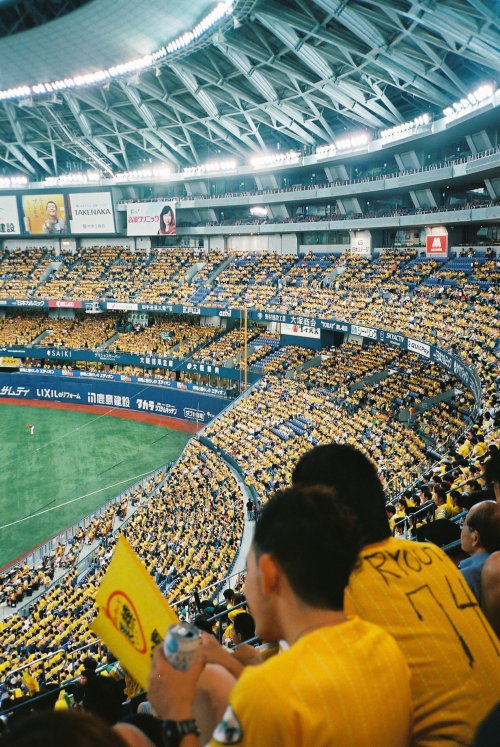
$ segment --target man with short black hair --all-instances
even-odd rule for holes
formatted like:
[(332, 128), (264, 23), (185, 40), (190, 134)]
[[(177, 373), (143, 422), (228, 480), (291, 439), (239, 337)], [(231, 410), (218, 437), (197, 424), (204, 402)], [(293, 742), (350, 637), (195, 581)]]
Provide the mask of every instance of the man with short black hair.
[(414, 714), (413, 745), (439, 747), (445, 744), (471, 745), (476, 727), (497, 702), (500, 691), (500, 646), (459, 571), (446, 555), (435, 545), (392, 538), (385, 509), (385, 496), (375, 466), (362, 452), (347, 444), (332, 443), (315, 448), (302, 456), (293, 473), (293, 483), (299, 486), (326, 485), (338, 491), (344, 498), (351, 515), (356, 521), (363, 538), (361, 561), (352, 574), (346, 591), (345, 611), (384, 627), (398, 642), (410, 665)]
[[(347, 619), (343, 612), (344, 589), (357, 558), (360, 539), (355, 523), (333, 491), (323, 488), (290, 489), (274, 495), (265, 506), (256, 524), (254, 540), (247, 559), (246, 595), (256, 623), (256, 634), (264, 641), (285, 640), (291, 648), (256, 667), (247, 667), (232, 691), (228, 708), (210, 743), (214, 746), (227, 744), (249, 747), (328, 747), (335, 745), (346, 747), (403, 747), (410, 742), (411, 712), (408, 668), (401, 652), (392, 638), (379, 627), (358, 618)], [(149, 683), (149, 696), (160, 717), (187, 724), (191, 730), (191, 706), (196, 678), (201, 668), (199, 662), (186, 672), (178, 672), (171, 667), (158, 646), (155, 652)], [(193, 747), (200, 743), (191, 731), (176, 743), (185, 747)], [(389, 718), (383, 716), (389, 701), (391, 705)]]
[(109, 724), (115, 724), (121, 716), (121, 705), (124, 699), (123, 684), (116, 681), (112, 678), (97, 674), (97, 661), (91, 657), (85, 657), (82, 662), (84, 669), (78, 680), (78, 688), (74, 699), (82, 702), (84, 710), (91, 712), (100, 717)]

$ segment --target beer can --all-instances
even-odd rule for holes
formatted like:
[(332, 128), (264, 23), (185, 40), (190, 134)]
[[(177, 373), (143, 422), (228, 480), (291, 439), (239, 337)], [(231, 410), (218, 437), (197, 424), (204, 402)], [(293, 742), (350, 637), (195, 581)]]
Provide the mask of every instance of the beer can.
[(176, 669), (183, 671), (187, 670), (194, 662), (198, 655), (200, 644), (200, 631), (193, 625), (186, 623), (177, 623), (169, 627), (163, 644), (165, 656), (172, 666)]

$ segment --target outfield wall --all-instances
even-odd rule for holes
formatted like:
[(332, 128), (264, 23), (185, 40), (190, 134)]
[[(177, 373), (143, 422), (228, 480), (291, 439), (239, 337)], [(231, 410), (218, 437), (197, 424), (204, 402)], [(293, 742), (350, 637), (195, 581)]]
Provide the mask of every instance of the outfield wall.
[(120, 411), (125, 418), (127, 413), (141, 413), (162, 416), (187, 422), (200, 427), (206, 425), (227, 406), (228, 401), (214, 396), (144, 384), (66, 378), (60, 382), (52, 376), (42, 374), (8, 373), (0, 373), (0, 397), (4, 401), (35, 401), (61, 403), (72, 406), (97, 406)]

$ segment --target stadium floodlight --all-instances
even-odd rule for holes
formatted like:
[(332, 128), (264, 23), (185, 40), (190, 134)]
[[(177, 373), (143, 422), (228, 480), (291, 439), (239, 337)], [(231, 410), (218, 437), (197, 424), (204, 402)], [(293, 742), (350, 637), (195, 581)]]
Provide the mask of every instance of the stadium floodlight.
[(367, 132), (364, 133), (356, 134), (335, 141), (336, 148), (340, 151), (351, 150), (366, 146), (369, 142), (370, 138)]
[(155, 167), (147, 168), (115, 173), (112, 177), (115, 181), (120, 183), (152, 179), (169, 179), (173, 173), (171, 168), (164, 166), (157, 166)]
[(406, 135), (414, 132), (419, 128), (430, 124), (431, 120), (430, 114), (426, 113), (411, 120), (381, 131), (380, 136), (383, 140), (390, 139), (395, 139), (406, 136)]
[(56, 176), (46, 177), (44, 180), (44, 185), (49, 186), (57, 186), (86, 184), (92, 182), (100, 181), (103, 177), (98, 171), (88, 171), (86, 172), (77, 172), (64, 174)]
[(284, 153), (269, 153), (251, 158), (249, 162), (253, 169), (257, 169), (266, 168), (271, 166), (295, 164), (299, 162), (300, 158), (300, 153), (297, 151), (291, 150)]
[(329, 156), (335, 155), (337, 151), (342, 151), (355, 150), (366, 146), (370, 141), (370, 135), (366, 132), (361, 132), (337, 139), (329, 144), (317, 147), (315, 152), (317, 157), (323, 158)]
[(326, 145), (318, 146), (315, 152), (318, 157), (325, 157), (333, 155), (337, 152), (337, 149), (334, 142), (331, 143)]
[(483, 84), (463, 98), (458, 101), (454, 102), (443, 110), (443, 114), (446, 119), (454, 119), (469, 113), (474, 110), (483, 105), (492, 97), (495, 92), (495, 87), (491, 84)]
[(255, 206), (251, 208), (250, 209), (250, 214), (257, 217), (265, 217), (268, 215), (268, 211), (266, 207), (260, 206)]
[(22, 99), (34, 95), (40, 95), (105, 82), (112, 78), (136, 72), (155, 65), (157, 61), (187, 46), (198, 39), (224, 17), (232, 15), (234, 8), (234, 0), (221, 0), (214, 9), (193, 28), (168, 44), (151, 53), (105, 69), (52, 81), (50, 81), (0, 90), (0, 100)]
[(0, 188), (8, 188), (20, 186), (24, 186), (28, 184), (28, 179), (26, 176), (16, 175), (10, 176), (0, 177)]
[(223, 159), (219, 160), (215, 160), (194, 166), (184, 168), (182, 173), (186, 176), (190, 176), (216, 172), (231, 171), (237, 168), (238, 164), (235, 159)]

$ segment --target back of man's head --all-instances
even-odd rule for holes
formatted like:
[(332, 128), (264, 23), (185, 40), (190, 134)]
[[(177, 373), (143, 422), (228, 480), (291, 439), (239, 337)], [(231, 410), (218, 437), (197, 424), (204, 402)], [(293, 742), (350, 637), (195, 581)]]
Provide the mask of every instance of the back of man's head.
[(497, 450), (492, 453), (490, 457), (485, 463), (485, 476), (487, 483), (491, 484), (494, 486), (500, 486), (500, 451)]
[(491, 553), (500, 550), (500, 505), (495, 501), (487, 500), (479, 503), (473, 506), (467, 515), (465, 521), (468, 527), (472, 531), (477, 531), (480, 539), (480, 545), (486, 552)]
[(310, 606), (323, 609), (342, 610), (344, 591), (356, 562), (361, 545), (361, 540), (354, 516), (348, 510), (336, 492), (323, 486), (307, 487), (300, 486), (276, 493), (264, 507), (255, 527), (253, 547), (257, 557), (263, 554), (271, 555), (283, 571), (293, 592), (298, 599)]
[(95, 672), (97, 669), (97, 661), (92, 657), (85, 657), (82, 662), (83, 666), (85, 670), (91, 672)]
[(332, 443), (316, 447), (302, 456), (298, 462), (292, 474), (292, 483), (297, 486), (325, 485), (337, 491), (346, 505), (349, 511), (355, 518), (361, 533), (363, 545), (380, 541), (390, 536), (390, 530), (385, 509), (386, 501), (383, 488), (375, 466), (361, 451), (348, 444)]
[(241, 612), (234, 617), (233, 623), (234, 631), (241, 637), (241, 641), (246, 641), (255, 637), (255, 621), (251, 614), (247, 612)]

